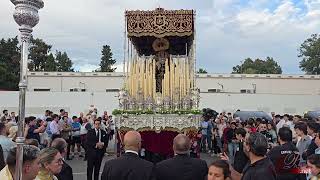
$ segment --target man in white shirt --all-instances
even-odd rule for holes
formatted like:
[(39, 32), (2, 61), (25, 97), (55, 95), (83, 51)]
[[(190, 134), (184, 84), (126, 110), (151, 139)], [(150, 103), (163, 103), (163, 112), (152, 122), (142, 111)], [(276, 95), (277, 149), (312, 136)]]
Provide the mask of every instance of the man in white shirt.
[(52, 141), (56, 138), (60, 137), (60, 134), (61, 128), (58, 121), (59, 121), (58, 116), (59, 115), (56, 114), (52, 115), (53, 120), (52, 121), (50, 124), (50, 130), (52, 134)]
[(292, 130), (290, 131), (294, 131), (294, 126), (292, 122), (293, 121), (289, 121), (289, 115), (287, 114), (286, 113), (277, 125), (276, 124), (277, 132), (278, 132), (280, 128), (284, 127), (288, 127)]

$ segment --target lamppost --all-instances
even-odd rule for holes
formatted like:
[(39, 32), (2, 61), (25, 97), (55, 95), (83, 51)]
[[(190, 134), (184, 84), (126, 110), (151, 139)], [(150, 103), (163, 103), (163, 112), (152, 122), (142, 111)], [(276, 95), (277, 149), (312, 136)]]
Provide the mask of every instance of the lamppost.
[(21, 50), (20, 71), (19, 94), (19, 114), (18, 129), (16, 141), (17, 146), (16, 157), (15, 180), (22, 180), (22, 173), (23, 155), (24, 133), (25, 106), (25, 100), (27, 84), (27, 63), (29, 51), (29, 43), (31, 36), (33, 26), (34, 28), (38, 24), (39, 20), (38, 10), (43, 8), (44, 4), (42, 0), (10, 0), (15, 6), (15, 10), (13, 14), (14, 20), (21, 27), (19, 28), (21, 39)]

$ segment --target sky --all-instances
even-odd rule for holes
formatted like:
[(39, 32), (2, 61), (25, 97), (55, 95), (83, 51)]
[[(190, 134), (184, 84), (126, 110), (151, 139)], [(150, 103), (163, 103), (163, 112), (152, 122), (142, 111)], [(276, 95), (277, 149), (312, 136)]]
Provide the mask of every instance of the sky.
[[(74, 68), (79, 71), (90, 72), (98, 67), (100, 61), (102, 45), (109, 44), (117, 62), (117, 71), (122, 71), (124, 32), (124, 10), (152, 10), (158, 7), (169, 9), (196, 9), (196, 54), (197, 68), (204, 68), (210, 73), (231, 73), (232, 67), (239, 64), (244, 59), (249, 57), (254, 59), (259, 58), (264, 59), (268, 56), (274, 58), (281, 66), (284, 74), (303, 74), (299, 67), (298, 49), (303, 41), (315, 33), (320, 33), (320, 0), (44, 0), (45, 7), (39, 11), (40, 23), (34, 28), (33, 37), (42, 39), (53, 46), (52, 50), (66, 51), (74, 63)], [(8, 0), (0, 0), (0, 38), (11, 38), (19, 34), (17, 25), (14, 21), (12, 15), (15, 6)]]

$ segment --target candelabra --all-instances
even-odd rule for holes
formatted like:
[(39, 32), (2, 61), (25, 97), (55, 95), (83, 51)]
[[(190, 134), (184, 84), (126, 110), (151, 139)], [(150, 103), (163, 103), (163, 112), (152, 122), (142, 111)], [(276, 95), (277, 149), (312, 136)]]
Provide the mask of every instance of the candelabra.
[(27, 63), (29, 51), (29, 43), (31, 36), (33, 26), (34, 28), (38, 24), (39, 20), (38, 10), (44, 7), (44, 4), (42, 0), (10, 0), (15, 6), (15, 10), (13, 14), (14, 19), (16, 23), (21, 27), (19, 27), (21, 42), (21, 50), (20, 71), (19, 94), (19, 112), (18, 129), (16, 141), (17, 145), (16, 157), (15, 180), (22, 180), (22, 173), (23, 155), (24, 133), (25, 106), (25, 100), (27, 84)]

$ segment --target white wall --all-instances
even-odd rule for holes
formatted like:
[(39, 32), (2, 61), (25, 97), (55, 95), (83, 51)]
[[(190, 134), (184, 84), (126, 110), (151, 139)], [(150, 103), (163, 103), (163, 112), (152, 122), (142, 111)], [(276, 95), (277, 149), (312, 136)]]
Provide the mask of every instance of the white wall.
[[(263, 110), (267, 112), (273, 111), (277, 113), (303, 114), (306, 110), (320, 110), (320, 95), (283, 95), (261, 94), (238, 94), (216, 93), (201, 93), (201, 97), (200, 104), (201, 108), (208, 107), (212, 108), (220, 112), (220, 111), (224, 110), (233, 112), (238, 109), (243, 110)], [(87, 112), (90, 106), (93, 105), (98, 108), (99, 112), (101, 115), (105, 109), (110, 113), (114, 109), (118, 107), (117, 93), (95, 92), (93, 94), (90, 92), (27, 92), (26, 103), (26, 115), (42, 115), (47, 108), (57, 113), (62, 107), (72, 115), (79, 115), (80, 112)], [(18, 108), (18, 92), (0, 91), (0, 110), (6, 109), (17, 112)]]

